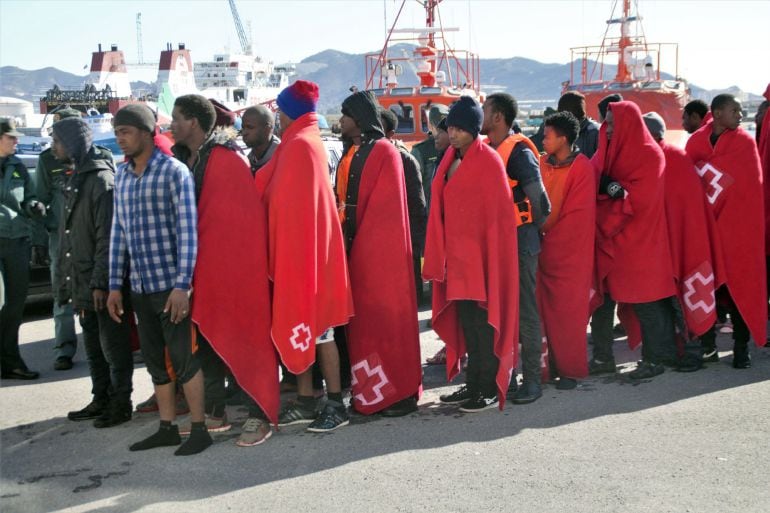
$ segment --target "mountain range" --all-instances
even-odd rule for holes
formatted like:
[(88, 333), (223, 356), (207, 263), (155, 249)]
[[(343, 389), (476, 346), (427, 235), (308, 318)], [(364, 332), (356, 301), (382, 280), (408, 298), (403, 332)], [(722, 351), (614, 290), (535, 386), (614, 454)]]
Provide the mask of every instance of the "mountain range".
[[(515, 96), (521, 104), (539, 108), (549, 105), (554, 105), (560, 94), (562, 82), (570, 79), (570, 64), (543, 63), (522, 57), (503, 59), (480, 59), (482, 90), (489, 92), (496, 91), (506, 91)], [(296, 64), (297, 78), (314, 81), (319, 84), (321, 95), (319, 102), (319, 111), (325, 113), (337, 113), (342, 100), (349, 94), (350, 86), (364, 87), (364, 54), (352, 54), (330, 49), (308, 57)], [(65, 72), (52, 67), (29, 71), (13, 66), (0, 67), (0, 96), (9, 96), (31, 100), (36, 100), (55, 84), (63, 89), (82, 88), (86, 77)], [(690, 83), (692, 97), (708, 100), (715, 95), (724, 92), (740, 95), (745, 94), (737, 87), (710, 91)], [(399, 79), (402, 85), (417, 84), (418, 80), (413, 70), (406, 67)], [(154, 85), (144, 82), (131, 82), (132, 90), (151, 90)], [(760, 100), (759, 95), (747, 94), (750, 101)], [(395, 48), (396, 53), (412, 50), (407, 44), (403, 49)], [(615, 73), (612, 66), (604, 68), (610, 76)], [(663, 74), (664, 78), (671, 79), (671, 75)]]

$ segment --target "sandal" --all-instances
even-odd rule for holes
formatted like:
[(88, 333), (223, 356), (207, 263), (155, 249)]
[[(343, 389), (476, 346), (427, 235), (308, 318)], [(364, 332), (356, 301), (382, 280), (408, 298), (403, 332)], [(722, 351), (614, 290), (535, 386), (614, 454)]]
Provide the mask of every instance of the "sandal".
[(447, 356), (446, 355), (446, 347), (444, 347), (431, 357), (426, 360), (426, 364), (431, 365), (445, 365)]

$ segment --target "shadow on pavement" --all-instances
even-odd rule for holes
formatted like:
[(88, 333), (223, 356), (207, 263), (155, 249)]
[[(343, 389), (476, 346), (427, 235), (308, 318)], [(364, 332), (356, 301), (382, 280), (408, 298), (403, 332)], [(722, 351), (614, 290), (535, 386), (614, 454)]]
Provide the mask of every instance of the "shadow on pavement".
[[(282, 480), (322, 472), (359, 461), (404, 452), (425, 451), (464, 443), (487, 442), (516, 436), (524, 430), (538, 430), (659, 407), (687, 399), (766, 380), (770, 372), (770, 350), (753, 348), (754, 366), (746, 371), (730, 368), (731, 355), (692, 375), (668, 371), (651, 381), (632, 382), (620, 374), (587, 379), (574, 391), (558, 391), (546, 385), (543, 398), (528, 406), (506, 405), (504, 412), (488, 411), (477, 414), (461, 414), (455, 407), (438, 404), (438, 386), (446, 386), (443, 367), (426, 367), (426, 391), (418, 412), (399, 419), (353, 416), (351, 425), (329, 434), (310, 434), (301, 427), (284, 428), (262, 446), (242, 449), (233, 445), (246, 410), (230, 406), (228, 411), (235, 428), (215, 436), (215, 445), (200, 455), (182, 459), (173, 456), (174, 447), (138, 453), (128, 452), (128, 445), (154, 432), (158, 418), (152, 414), (138, 415), (129, 423), (106, 430), (95, 430), (89, 422), (73, 423), (59, 416), (40, 422), (12, 427), (1, 431), (2, 446), (3, 511), (41, 511), (78, 506), (87, 511), (114, 512), (134, 511), (160, 502), (195, 501)], [(634, 362), (634, 353), (618, 351), (619, 361)], [(731, 342), (722, 337), (720, 349), (730, 350)]]

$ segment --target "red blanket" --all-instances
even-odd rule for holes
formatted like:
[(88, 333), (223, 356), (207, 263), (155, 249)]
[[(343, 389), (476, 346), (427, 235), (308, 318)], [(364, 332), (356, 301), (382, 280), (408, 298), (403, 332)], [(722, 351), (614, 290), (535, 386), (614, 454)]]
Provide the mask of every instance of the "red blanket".
[(740, 128), (723, 132), (713, 148), (710, 142), (713, 120), (694, 133), (686, 145), (687, 153), (695, 164), (706, 191), (706, 197), (714, 212), (726, 268), (725, 282), (731, 296), (758, 346), (766, 344), (767, 294), (764, 237), (765, 233), (762, 179), (762, 172), (755, 142), (750, 135)]
[(689, 332), (697, 336), (706, 332), (716, 321), (716, 304), (715, 291), (722, 284), (725, 272), (714, 216), (705, 198), (700, 180), (692, 162), (683, 150), (660, 141), (666, 160), (665, 175), (665, 205), (674, 275), (677, 285), (677, 293)]
[(245, 159), (233, 151), (217, 146), (211, 153), (205, 172), (204, 185), (198, 207), (198, 252), (194, 278), (192, 317), (213, 348), (228, 366), (239, 384), (257, 403), (273, 423), (277, 422), (279, 404), (278, 363), (275, 351), (270, 340), (270, 297), (267, 261), (266, 218), (253, 183), (249, 166)]
[[(765, 242), (766, 254), (770, 256), (770, 110), (767, 110), (761, 124), (760, 140), (758, 146), (760, 158), (763, 170), (764, 197), (765, 207)], [(770, 84), (769, 83), (763, 96), (770, 102)]]
[(376, 142), (364, 165), (360, 180), (356, 212), (356, 234), (349, 252), (349, 266), (355, 313), (348, 326), (348, 346), (351, 364), (353, 405), (358, 412), (365, 414), (377, 413), (399, 401), (420, 393), (422, 376), (413, 267), (405, 187), (400, 154), (388, 140), (382, 139)]
[(268, 226), (268, 249), (269, 275), (272, 282), (272, 319), (271, 336), (282, 360), (291, 373), (299, 374), (308, 369), (315, 360), (315, 340), (330, 327), (346, 324), (353, 312), (343, 239), (329, 176), (326, 153), (321, 140), (315, 113), (308, 113), (294, 121), (282, 134), (282, 140), (271, 159), (255, 176), (255, 184), (265, 208)]
[(560, 376), (578, 379), (588, 375), (586, 327), (589, 315), (589, 292), (592, 282), (593, 274), (596, 202), (596, 189), (594, 169), (589, 160), (583, 155), (579, 155), (569, 167), (554, 168), (547, 162), (547, 156), (541, 157), (541, 172), (549, 197), (552, 193), (550, 186), (552, 173), (566, 173), (562, 192), (563, 200), (557, 217), (543, 237), (539, 259), (536, 290), (544, 337), (547, 341), (549, 357)]
[(629, 304), (650, 302), (672, 296), (676, 293), (665, 217), (663, 176), (665, 163), (663, 153), (644, 125), (638, 105), (625, 101), (609, 104), (614, 118), (614, 132), (608, 141), (606, 122), (600, 129), (599, 148), (593, 161), (601, 175), (607, 175), (622, 185), (626, 192), (623, 199), (612, 199), (602, 193), (597, 197), (596, 272), (595, 294), (592, 299), (592, 308), (599, 307), (606, 292), (619, 304), (618, 316), (627, 329), (629, 345), (633, 348), (641, 342), (641, 330)]
[(448, 183), (445, 178), (456, 153), (450, 147), (440, 164), (432, 185), (432, 200), (428, 223), (423, 276), (427, 280), (433, 280), (433, 328), (445, 343), (447, 350), (447, 376), (451, 381), (460, 371), (460, 359), (466, 352), (464, 334), (458, 318), (456, 301), (461, 300), (476, 300), (488, 313), (488, 321), (494, 330), (494, 352), (500, 362), (496, 378), (500, 410), (504, 407), (506, 394), (516, 362), (518, 345), (519, 294), (517, 254), (517, 232), (512, 199), (502, 161), (496, 151), (477, 138), (464, 156), (462, 162)]

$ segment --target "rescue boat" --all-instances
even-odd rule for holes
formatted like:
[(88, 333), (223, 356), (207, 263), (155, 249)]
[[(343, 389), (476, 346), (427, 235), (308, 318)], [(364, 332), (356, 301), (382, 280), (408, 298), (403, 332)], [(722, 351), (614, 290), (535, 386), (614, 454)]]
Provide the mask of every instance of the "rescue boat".
[[(396, 28), (407, 0), (403, 0), (380, 52), (365, 54), (365, 89), (374, 92), (381, 106), (391, 110), (398, 116), (399, 122), (396, 136), (409, 146), (428, 137), (428, 113), (432, 104), (450, 105), (461, 96), (471, 96), (483, 103), (483, 95), (480, 90), (480, 71), (478, 55), (466, 50), (458, 50), (451, 47), (446, 38), (446, 32), (457, 32), (457, 28), (444, 27), (438, 7), (442, 0), (426, 0), (421, 3), (425, 10), (425, 26), (418, 28)], [(408, 66), (420, 79), (417, 85), (401, 85), (398, 80)], [(406, 49), (413, 47), (412, 52)]]
[[(665, 141), (682, 147), (688, 136), (681, 126), (682, 110), (690, 99), (690, 92), (687, 83), (679, 75), (678, 43), (649, 43), (644, 34), (637, 0), (614, 0), (611, 14), (601, 46), (571, 47), (571, 61), (570, 80), (564, 83), (562, 93), (569, 91), (578, 91), (586, 97), (587, 114), (594, 119), (599, 119), (598, 102), (610, 94), (619, 94), (626, 100), (635, 102), (643, 113), (654, 111), (661, 115), (667, 126)], [(673, 66), (674, 78), (666, 80), (661, 73), (661, 65)], [(619, 27), (619, 35), (609, 35), (612, 27)], [(615, 75), (611, 77), (611, 64), (616, 64), (617, 69)], [(622, 11), (616, 16), (619, 4), (622, 4)]]

